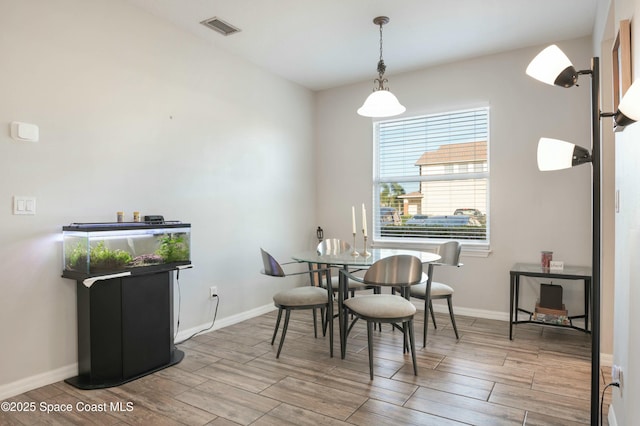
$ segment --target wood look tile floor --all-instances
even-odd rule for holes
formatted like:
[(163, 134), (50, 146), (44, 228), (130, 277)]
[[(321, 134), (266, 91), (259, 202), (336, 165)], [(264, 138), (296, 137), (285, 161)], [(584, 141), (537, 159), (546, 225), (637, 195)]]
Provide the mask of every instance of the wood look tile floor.
[[(386, 325), (374, 336), (375, 380), (369, 381), (365, 323), (357, 323), (349, 337), (346, 360), (340, 360), (336, 319), (335, 358), (329, 358), (328, 337), (313, 338), (312, 316), (309, 311), (294, 311), (280, 359), (275, 358), (276, 348), (270, 342), (276, 316), (274, 312), (196, 337), (178, 346), (186, 353), (185, 359), (179, 364), (118, 387), (84, 392), (61, 381), (8, 399), (15, 402), (34, 402), (38, 408), (35, 412), (11, 413), (0, 411), (0, 425), (79, 424), (132, 425), (456, 425), (571, 425), (588, 424), (590, 419), (590, 335), (568, 329), (530, 325), (516, 325), (513, 342), (508, 339), (508, 322), (456, 316), (461, 340), (456, 340), (447, 315), (436, 314), (438, 329), (430, 325), (427, 348), (421, 348), (422, 302), (416, 301), (419, 310), (416, 319), (418, 377), (414, 376), (410, 356), (402, 353), (402, 334)], [(72, 411), (48, 413), (41, 410), (42, 404), (71, 404)], [(605, 368), (601, 375), (601, 391), (611, 371)], [(611, 395), (610, 389), (605, 396), (604, 421)], [(114, 409), (119, 402), (122, 410)]]

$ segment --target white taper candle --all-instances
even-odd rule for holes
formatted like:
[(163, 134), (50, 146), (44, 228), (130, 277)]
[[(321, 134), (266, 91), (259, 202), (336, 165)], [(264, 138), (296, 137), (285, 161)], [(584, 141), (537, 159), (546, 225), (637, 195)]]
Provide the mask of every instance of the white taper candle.
[(356, 207), (352, 206), (352, 230), (353, 234), (356, 234), (356, 225), (355, 212), (355, 208)]
[(367, 228), (366, 213), (365, 206), (363, 202), (362, 207), (362, 213), (363, 233), (366, 238), (367, 235)]

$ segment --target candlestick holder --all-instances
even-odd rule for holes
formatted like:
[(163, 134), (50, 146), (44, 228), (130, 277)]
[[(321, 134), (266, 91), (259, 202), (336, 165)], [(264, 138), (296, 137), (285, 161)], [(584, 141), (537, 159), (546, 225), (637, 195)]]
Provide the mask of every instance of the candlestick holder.
[(353, 236), (353, 250), (350, 255), (355, 257), (359, 256), (359, 254), (356, 249), (356, 234), (354, 231)]
[[(367, 236), (365, 235), (363, 236), (364, 240), (364, 250), (359, 254), (363, 256), (363, 257), (367, 257), (371, 256), (371, 253), (367, 251)], [(364, 235), (364, 232), (363, 233)]]

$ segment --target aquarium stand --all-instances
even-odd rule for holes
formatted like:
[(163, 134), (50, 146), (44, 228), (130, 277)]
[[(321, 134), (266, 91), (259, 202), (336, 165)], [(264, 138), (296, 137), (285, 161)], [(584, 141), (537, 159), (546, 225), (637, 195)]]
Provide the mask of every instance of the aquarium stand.
[(168, 269), (166, 270), (151, 270), (137, 271), (130, 275), (94, 281), (90, 287), (85, 286), (84, 279), (75, 275), (77, 292), (78, 366), (78, 376), (64, 380), (69, 384), (81, 389), (98, 389), (120, 385), (178, 363), (183, 359), (184, 353), (174, 346), (173, 291), (173, 272), (176, 268)]

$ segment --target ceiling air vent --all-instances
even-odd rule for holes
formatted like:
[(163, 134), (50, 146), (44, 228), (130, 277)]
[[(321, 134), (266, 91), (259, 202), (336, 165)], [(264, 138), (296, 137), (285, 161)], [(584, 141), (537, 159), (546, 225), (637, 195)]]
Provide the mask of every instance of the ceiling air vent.
[(200, 22), (202, 24), (210, 28), (223, 35), (227, 36), (241, 31), (240, 29), (216, 17), (213, 17)]

